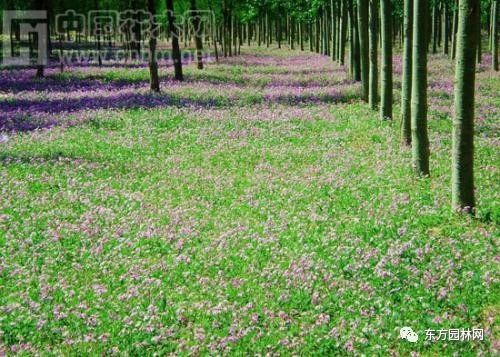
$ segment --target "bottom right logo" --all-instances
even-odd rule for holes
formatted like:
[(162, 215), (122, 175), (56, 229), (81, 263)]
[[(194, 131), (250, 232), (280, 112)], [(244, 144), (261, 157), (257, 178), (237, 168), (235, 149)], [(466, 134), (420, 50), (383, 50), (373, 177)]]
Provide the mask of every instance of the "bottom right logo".
[(417, 333), (412, 330), (412, 328), (408, 327), (404, 327), (400, 329), (400, 337), (401, 339), (405, 339), (410, 342), (415, 343), (418, 341), (418, 337)]

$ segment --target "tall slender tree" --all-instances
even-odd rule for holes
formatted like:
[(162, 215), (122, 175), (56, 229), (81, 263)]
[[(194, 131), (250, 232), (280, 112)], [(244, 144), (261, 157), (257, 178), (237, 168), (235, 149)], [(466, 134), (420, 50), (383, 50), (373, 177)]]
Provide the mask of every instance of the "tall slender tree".
[(458, 0), (455, 0), (453, 10), (453, 14), (452, 35), (452, 44), (451, 57), (454, 61), (456, 54), (457, 37), (458, 19)]
[(345, 63), (345, 45), (347, 33), (348, 24), (347, 5), (347, 0), (341, 0), (341, 6), (340, 29), (340, 39), (339, 46), (338, 61), (340, 65), (344, 65)]
[(192, 22), (194, 34), (196, 50), (197, 64), (197, 69), (203, 69), (203, 50), (202, 31), (200, 18), (197, 9), (196, 0), (190, 0), (191, 14), (192, 18)]
[(381, 35), (382, 39), (382, 59), (381, 82), (381, 102), (380, 113), (382, 119), (392, 119), (393, 89), (393, 79), (392, 56), (392, 12), (390, 0), (380, 0), (381, 5), (382, 27)]
[(431, 30), (432, 36), (432, 53), (435, 54), (437, 53), (438, 31), (438, 21), (439, 23), (438, 16), (438, 1), (434, 1), (433, 7), (432, 10), (432, 32)]
[(156, 55), (157, 38), (159, 33), (154, 17), (156, 13), (156, 7), (155, 0), (147, 0), (147, 3), (149, 15), (150, 39), (149, 40), (149, 60), (150, 82), (150, 87), (151, 91), (158, 92), (160, 91), (159, 77), (158, 72), (158, 65)]
[(142, 35), (141, 22), (142, 24), (141, 12), (144, 2), (139, 0), (132, 0), (131, 5), (134, 11), (133, 18), (133, 22), (131, 30), (132, 30), (132, 40), (131, 42), (132, 50), (131, 54), (133, 59), (139, 59), (141, 56), (141, 43)]
[(371, 109), (376, 109), (379, 100), (378, 93), (378, 39), (379, 7), (378, 2), (381, 0), (369, 0), (370, 9), (369, 10), (369, 58), (370, 62), (369, 71), (369, 105)]
[[(217, 63), (219, 62), (219, 57), (217, 41), (218, 41), (217, 30), (217, 25), (215, 21), (214, 17), (211, 17), (212, 20), (210, 25), (212, 41), (213, 42), (215, 58)], [(208, 5), (208, 6), (210, 13), (213, 13), (212, 1), (210, 0), (209, 0)]]
[[(102, 32), (101, 24), (99, 23), (97, 23), (95, 24), (96, 28), (94, 29), (96, 38), (97, 46), (97, 48), (98, 64), (100, 68), (102, 65), (101, 46), (101, 30)], [(99, 1), (97, 0), (94, 1), (95, 9), (98, 10), (99, 10)]]
[[(337, 4), (332, 0), (330, 0), (330, 7), (327, 11), (329, 11), (329, 15), (326, 19), (327, 27), (326, 35), (327, 33), (327, 43), (328, 53), (332, 58), (333, 61), (335, 61), (337, 56), (337, 51), (336, 53), (338, 40), (337, 35)], [(331, 48), (329, 47), (331, 43)]]
[(448, 4), (446, 0), (442, 2), (442, 24), (443, 46), (443, 54), (444, 54), (448, 55), (449, 51), (449, 27), (450, 29), (449, 22), (449, 8)]
[(412, 43), (413, 21), (413, 0), (404, 0), (404, 38), (403, 61), (402, 90), (401, 97), (401, 131), (402, 141), (404, 145), (409, 146), (411, 145), (411, 100), (412, 78)]
[(351, 61), (351, 66), (352, 78), (356, 81), (361, 81), (360, 51), (359, 38), (358, 29), (357, 14), (356, 3), (353, 4), (353, 0), (348, 0), (349, 10), (349, 18), (351, 31), (350, 32), (350, 37)]
[[(50, 29), (49, 28), (48, 11), (49, 7), (48, 0), (37, 0), (35, 4), (38, 10), (47, 11), (47, 19), (45, 20), (46, 26), (46, 33), (37, 33), (38, 49), (38, 53), (36, 71), (36, 77), (39, 78), (45, 77), (44, 76), (45, 63), (48, 61)], [(40, 51), (41, 47), (44, 50)]]
[(412, 139), (412, 152), (413, 162), (417, 175), (422, 176), (429, 176), (429, 142), (427, 128), (427, 69), (428, 27), (428, 18), (429, 8), (428, 0), (414, 0), (413, 19), (413, 40), (412, 63), (412, 93), (411, 97)]
[(443, 54), (447, 55), (449, 51), (450, 29), (450, 8), (447, 1), (445, 0), (443, 2)]
[(498, 0), (492, 0), (492, 10), (491, 8), (492, 16), (491, 40), (492, 56), (492, 64), (493, 70), (497, 71), (499, 70), (498, 53), (498, 11), (499, 13), (498, 6)]
[(457, 38), (457, 50), (455, 80), (455, 114), (453, 122), (452, 175), (452, 203), (454, 208), (471, 212), (475, 205), (474, 190), (473, 160), (474, 156), (474, 111), (475, 77), (477, 38), (477, 31), (479, 31), (479, 23), (480, 3), (476, 0), (459, 0), (459, 14)]
[(477, 63), (480, 64), (482, 60), (482, 44), (481, 25), (482, 27), (481, 20), (481, 12), (480, 10), (478, 27), (477, 36)]
[(368, 101), (369, 93), (369, 25), (369, 0), (358, 0), (358, 31), (360, 47), (361, 76), (362, 86), (362, 96), (365, 101)]
[(168, 21), (169, 32), (171, 37), (172, 45), (172, 55), (174, 67), (175, 75), (175, 79), (179, 81), (183, 81), (182, 61), (179, 43), (179, 36), (175, 22), (174, 5), (172, 0), (166, 0), (167, 17)]

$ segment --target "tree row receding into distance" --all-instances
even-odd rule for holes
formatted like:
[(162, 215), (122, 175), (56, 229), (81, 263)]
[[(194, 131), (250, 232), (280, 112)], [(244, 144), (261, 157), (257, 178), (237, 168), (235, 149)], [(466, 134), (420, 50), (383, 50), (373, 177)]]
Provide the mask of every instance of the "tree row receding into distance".
[[(46, 43), (53, 56), (58, 42), (63, 53), (62, 42), (73, 37), (77, 42), (97, 47), (97, 62), (102, 65), (101, 51), (106, 44), (119, 46), (130, 52), (131, 59), (142, 51), (148, 51), (151, 91), (160, 92), (157, 57), (159, 41), (170, 43), (175, 80), (183, 81), (181, 46), (187, 50), (193, 42), (196, 61), (200, 71), (204, 68), (204, 49), (214, 54), (216, 59), (240, 55), (242, 46), (287, 47), (292, 50), (310, 51), (330, 57), (340, 65), (345, 65), (352, 80), (361, 82), (361, 97), (374, 110), (379, 110), (381, 119), (389, 120), (393, 119), (393, 48), (402, 49), (402, 81), (399, 122), (402, 144), (411, 148), (415, 173), (420, 177), (430, 176), (427, 99), (427, 59), (429, 54), (442, 54), (455, 62), (455, 112), (453, 120), (452, 179), (452, 206), (458, 210), (472, 212), (475, 205), (473, 173), (474, 142), (474, 86), (476, 65), (486, 50), (491, 53), (493, 70), (498, 72), (498, 0), (483, 1), (461, 0), (218, 0), (115, 0), (88, 2), (76, 2), (68, 0), (38, 0), (20, 5), (18, 1), (3, 0), (2, 9), (42, 9), (48, 11), (49, 36)], [(106, 33), (97, 26), (88, 33), (75, 29), (64, 35), (54, 31), (55, 15), (70, 9), (83, 13), (97, 9), (123, 11), (131, 9), (137, 17), (141, 9), (164, 18), (164, 26), (156, 28), (151, 17), (150, 31), (143, 31), (139, 25), (130, 25), (130, 36), (124, 36), (117, 31)], [(37, 67), (36, 77), (44, 77), (44, 66), (40, 63)], [(201, 20), (200, 13), (209, 14), (209, 22)], [(180, 24), (177, 17), (186, 15), (190, 18)]]

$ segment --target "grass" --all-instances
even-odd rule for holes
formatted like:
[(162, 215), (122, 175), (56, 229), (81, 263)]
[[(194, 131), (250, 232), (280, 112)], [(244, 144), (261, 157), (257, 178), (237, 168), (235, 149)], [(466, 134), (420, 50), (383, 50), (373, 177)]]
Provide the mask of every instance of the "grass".
[[(445, 115), (430, 121), (432, 178), (416, 179), (412, 174), (410, 152), (400, 148), (397, 123), (383, 122), (359, 100), (336, 104), (304, 104), (294, 116), (295, 107), (275, 103), (266, 108), (277, 116), (269, 117), (262, 107), (242, 104), (252, 91), (244, 91), (238, 105), (204, 109), (183, 108), (139, 109), (112, 111), (75, 126), (14, 135), (0, 147), (0, 172), (2, 195), (0, 207), (0, 346), (13, 352), (51, 354), (222, 354), (368, 354), (476, 355), (498, 352), (498, 224), (500, 220), (497, 144), (492, 136), (477, 136), (476, 178), (479, 210), (476, 220), (453, 214), (450, 208), (450, 119)], [(486, 328), (486, 341), (462, 342), (424, 341), (425, 329)], [(227, 83), (237, 71), (243, 77), (244, 69), (227, 72), (211, 65), (203, 76)], [(415, 345), (399, 339), (399, 328), (410, 325), (421, 337)], [(489, 89), (499, 86), (498, 75)], [(107, 80), (121, 80), (115, 72)]]

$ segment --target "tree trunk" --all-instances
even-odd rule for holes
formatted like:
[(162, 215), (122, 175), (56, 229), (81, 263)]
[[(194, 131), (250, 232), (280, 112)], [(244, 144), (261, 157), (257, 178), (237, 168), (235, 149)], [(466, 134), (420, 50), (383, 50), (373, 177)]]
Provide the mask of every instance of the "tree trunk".
[(64, 71), (64, 53), (62, 41), (62, 35), (58, 35), (59, 46), (60, 64), (60, 72), (63, 73)]
[[(96, 30), (95, 28), (96, 34), (95, 32), (97, 43), (98, 61), (98, 66), (100, 67), (102, 66), (101, 49), (101, 43), (100, 39), (101, 29), (99, 24), (96, 24)], [(99, 10), (99, 5), (98, 7), (99, 1), (97, 0), (95, 0), (95, 6), (96, 10)]]
[(498, 0), (493, 0), (492, 7), (492, 33), (491, 37), (492, 45), (492, 66), (494, 71), (498, 71), (499, 69), (498, 58)]
[(481, 26), (481, 10), (480, 13), (478, 20), (477, 40), (477, 63), (480, 64), (482, 60), (482, 45)]
[(477, 36), (480, 8), (480, 3), (476, 0), (459, 0), (459, 14), (457, 40), (457, 53), (455, 77), (455, 115), (453, 123), (452, 174), (452, 204), (455, 209), (463, 211), (472, 212), (475, 205), (474, 192), (473, 162), (474, 150), (474, 103)]
[(332, 15), (330, 10), (325, 7), (325, 13), (324, 22), (325, 26), (324, 30), (325, 38), (325, 50), (324, 54), (327, 56), (332, 56), (332, 51), (334, 51), (335, 50), (331, 48), (335, 46), (335, 33), (334, 29), (335, 23), (332, 19)]
[(412, 154), (414, 167), (418, 176), (429, 176), (429, 142), (427, 128), (427, 53), (428, 43), (427, 39), (428, 15), (429, 11), (428, 0), (414, 0), (413, 23), (412, 82), (411, 110), (412, 122)]
[(337, 41), (336, 56), (336, 60), (340, 65), (340, 55), (342, 43), (342, 26), (343, 10), (342, 8), (343, 4), (343, 0), (339, 0), (337, 7), (337, 17), (336, 15), (337, 21)]
[(9, 32), (10, 39), (10, 43), (11, 57), (14, 57), (15, 53), (15, 49), (14, 38), (18, 36), (14, 36), (14, 32), (16, 32), (17, 35), (17, 26), (12, 26), (14, 25), (12, 21), (9, 25), (10, 27), (10, 34)]
[(354, 56), (353, 54), (354, 60), (354, 81), (362, 81), (361, 68), (361, 58), (360, 49), (359, 32), (359, 28), (357, 18), (357, 7), (353, 6), (351, 14), (351, 20), (353, 24), (353, 48)]
[(442, 18), (443, 6), (442, 1), (438, 9), (438, 18), (437, 22), (438, 27), (437, 29), (438, 33), (437, 34), (438, 44), (438, 48), (441, 47), (442, 43), (442, 39), (443, 27), (442, 28), (443, 21), (440, 19)]
[(341, 25), (340, 32), (339, 54), (338, 59), (341, 66), (345, 65), (345, 53), (346, 39), (348, 26), (347, 4), (346, 5), (347, 0), (341, 0), (341, 16), (340, 21), (341, 19), (340, 27)]
[(247, 46), (250, 47), (251, 45), (251, 29), (250, 24), (251, 23), (247, 22), (246, 27), (246, 32)]
[(368, 101), (369, 93), (369, 32), (368, 30), (369, 26), (369, 22), (368, 9), (369, 5), (368, 0), (358, 0), (358, 26), (360, 49), (361, 70), (362, 92), (362, 96), (363, 100)]
[(438, 5), (437, 1), (436, 1), (433, 6), (432, 21), (432, 53), (435, 54), (437, 53), (437, 46), (438, 38), (437, 40), (438, 32)]
[(392, 15), (391, 4), (390, 0), (381, 0), (382, 31), (382, 60), (381, 83), (381, 109), (380, 114), (382, 119), (392, 119), (393, 86), (392, 51), (392, 23), (391, 19)]
[(449, 51), (449, 22), (448, 15), (449, 11), (448, 10), (448, 6), (446, 2), (443, 2), (443, 53), (447, 55), (448, 55)]
[(166, 0), (167, 17), (168, 21), (169, 31), (171, 36), (172, 46), (172, 55), (174, 66), (175, 75), (175, 79), (179, 81), (183, 81), (182, 61), (180, 49), (179, 44), (179, 37), (176, 25), (175, 24), (175, 20), (173, 0)]
[[(214, 52), (216, 61), (217, 64), (219, 62), (219, 58), (217, 42), (218, 41), (217, 34), (217, 25), (215, 22), (215, 18), (210, 17), (214, 20), (210, 22), (214, 22), (213, 23), (211, 23), (211, 35), (214, 48)], [(212, 7), (212, 3), (213, 2), (209, 1), (209, 9), (210, 13), (213, 13)]]
[(224, 57), (227, 58), (229, 54), (229, 50), (230, 46), (228, 46), (229, 38), (230, 25), (229, 18), (229, 11), (227, 5), (227, 1), (225, 1), (224, 0), (222, 10), (223, 16), (222, 35), (221, 33), (222, 42)]
[(456, 52), (456, 48), (457, 36), (456, 36), (458, 25), (458, 0), (455, 0), (455, 4), (453, 12), (453, 18), (452, 37), (452, 51), (451, 55), (452, 59), (455, 59)]
[(489, 18), (490, 22), (489, 29), (489, 51), (492, 51), (493, 47), (493, 42), (494, 26), (496, 19), (496, 11), (495, 9), (496, 5), (495, 1), (492, 0), (490, 10), (490, 14)]
[(354, 25), (352, 17), (352, 11), (353, 13), (352, 4), (352, 0), (346, 0), (347, 4), (348, 4), (349, 36), (349, 66), (350, 78), (354, 80), (354, 68), (355, 62), (354, 51), (355, 53), (354, 42), (355, 36)]
[(401, 99), (401, 133), (403, 145), (410, 146), (411, 144), (411, 100), (412, 78), (412, 41), (413, 19), (413, 0), (404, 0), (404, 38), (403, 61), (402, 88)]
[(262, 25), (262, 21), (260, 17), (259, 18), (257, 21), (258, 25), (257, 23), (257, 44), (259, 48), (261, 45)]
[(134, 1), (134, 10), (138, 11), (136, 12), (134, 16), (134, 20), (137, 22), (134, 24), (134, 39), (133, 43), (134, 49), (134, 58), (139, 59), (141, 58), (141, 41), (142, 37), (141, 24), (142, 21), (141, 16), (141, 12), (137, 10), (141, 9), (141, 5), (136, 2), (138, 1)]
[(369, 57), (370, 61), (369, 72), (369, 105), (372, 110), (376, 109), (378, 105), (378, 33), (379, 13), (378, 2), (382, 0), (369, 0), (369, 7), (370, 5), (369, 14)]
[(150, 51), (149, 56), (150, 85), (151, 91), (157, 92), (161, 91), (160, 90), (157, 59), (156, 58), (156, 49), (158, 32), (156, 29), (156, 25), (153, 17), (156, 13), (156, 9), (155, 0), (148, 0), (147, 2), (148, 10), (151, 16), (149, 20), (150, 20), (150, 28), (149, 51)]
[[(49, 36), (50, 38), (49, 30), (50, 32), (49, 25), (48, 15), (45, 21), (46, 25), (47, 25), (45, 34), (39, 33), (37, 35), (37, 56), (36, 77), (40, 78), (44, 77), (44, 73), (45, 65), (48, 61), (49, 55)], [(47, 11), (47, 16), (49, 7), (48, 0), (37, 0), (36, 5), (37, 9)], [(43, 48), (42, 52), (40, 52), (40, 48)]]
[[(233, 48), (232, 46), (234, 46), (234, 55), (236, 56), (237, 54), (237, 30), (235, 20), (235, 18), (232, 12), (231, 13), (231, 39), (230, 48)], [(231, 56), (231, 51), (230, 54)]]
[(327, 55), (327, 42), (326, 44), (327, 38), (328, 38), (326, 33), (327, 29), (326, 18), (327, 18), (326, 11), (322, 10), (321, 15), (320, 26), (321, 46), (320, 53), (323, 55)]
[(269, 48), (270, 46), (271, 29), (270, 28), (270, 21), (268, 13), (266, 12), (266, 47)]
[(335, 5), (333, 0), (331, 0), (330, 3), (330, 18), (329, 16), (330, 26), (329, 25), (328, 29), (330, 32), (330, 36), (327, 37), (332, 40), (331, 47), (331, 51), (330, 49), (329, 54), (334, 62), (337, 58), (338, 39), (337, 32), (337, 21), (336, 10)]
[(194, 14), (192, 21), (193, 26), (196, 50), (197, 64), (197, 69), (203, 69), (203, 49), (202, 34), (202, 30), (200, 20), (197, 11), (196, 0), (190, 0), (190, 5), (192, 14)]
[(278, 48), (281, 49), (282, 35), (282, 31), (281, 20), (279, 17), (277, 20), (277, 26), (276, 24), (277, 31), (276, 36), (276, 40), (278, 44)]
[(237, 25), (237, 30), (238, 28), (237, 36), (238, 34), (237, 43), (237, 54), (240, 55), (241, 53), (241, 47), (243, 43), (243, 27), (242, 25), (238, 20)]
[(315, 28), (315, 51), (316, 53), (320, 53), (320, 27), (319, 14), (317, 18), (316, 17)]
[(303, 21), (301, 20), (300, 19), (298, 25), (299, 37), (300, 47), (301, 51), (304, 51), (304, 36)]

